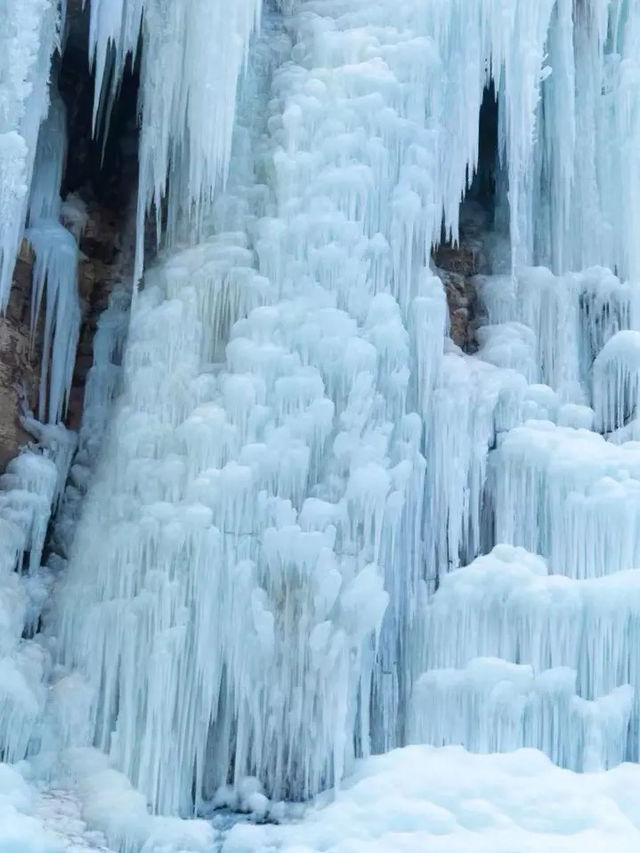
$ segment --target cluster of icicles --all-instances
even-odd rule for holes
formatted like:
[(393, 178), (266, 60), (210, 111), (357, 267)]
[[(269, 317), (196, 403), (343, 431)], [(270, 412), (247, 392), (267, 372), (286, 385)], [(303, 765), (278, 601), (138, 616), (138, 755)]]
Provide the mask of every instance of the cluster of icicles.
[[(225, 785), (255, 775), (272, 797), (305, 798), (340, 781), (355, 757), (415, 740), (492, 751), (533, 745), (572, 769), (593, 769), (640, 757), (637, 676), (640, 501), (640, 289), (632, 283), (640, 280), (638, 201), (640, 2), (555, 0), (300, 0), (272, 5), (252, 38), (260, 4), (246, 0), (229, 9), (215, 0), (93, 0), (91, 40), (100, 88), (95, 123), (107, 122), (118, 80), (142, 24), (139, 247), (147, 205), (168, 199), (164, 238), (170, 247), (146, 273), (135, 299), (121, 368), (125, 295), (117, 292), (99, 337), (79, 450), (55, 531), (70, 559), (52, 609), (61, 682), (84, 676), (88, 735), (144, 793), (155, 812), (191, 814)], [(478, 112), (491, 75), (500, 105), (497, 217), (510, 223), (502, 241), (492, 236), (493, 273), (474, 282), (485, 314), (474, 356), (449, 341), (445, 292), (430, 263), (430, 249), (444, 228), (457, 238), (460, 201), (478, 159)], [(73, 235), (35, 224), (30, 237), (36, 251), (36, 309), (46, 279), (52, 344), (49, 410), (61, 414), (74, 341), (54, 334), (77, 310), (56, 271), (71, 263)], [(53, 223), (44, 181), (55, 183), (53, 154), (46, 152), (32, 182), (31, 203)], [(3, 482), (8, 494), (31, 489), (14, 480)], [(14, 249), (15, 235), (4, 235), (1, 258)], [(49, 708), (65, 739), (64, 711)], [(15, 629), (6, 654), (22, 653)], [(28, 731), (10, 755), (28, 749)], [(0, 694), (0, 745), (6, 711)], [(176, 246), (196, 232), (197, 245)], [(52, 138), (43, 124), (40, 146)]]

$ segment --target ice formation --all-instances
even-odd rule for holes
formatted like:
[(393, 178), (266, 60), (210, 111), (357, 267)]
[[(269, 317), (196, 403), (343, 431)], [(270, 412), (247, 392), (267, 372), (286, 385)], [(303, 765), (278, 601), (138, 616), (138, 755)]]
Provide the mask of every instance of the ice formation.
[(50, 586), (50, 576), (47, 568), (41, 565), (48, 523), (64, 486), (75, 447), (75, 436), (60, 426), (43, 426), (34, 421), (25, 420), (25, 425), (33, 431), (38, 442), (8, 463), (5, 473), (0, 476), (0, 760), (12, 762), (24, 758), (34, 737), (45, 707), (46, 695), (46, 680), (51, 662), (46, 643), (27, 638), (35, 632), (40, 612)]
[[(99, 699), (92, 713), (95, 741), (163, 813), (189, 813), (225, 783), (256, 775), (272, 796), (305, 797), (340, 781), (355, 756), (401, 744), (412, 730), (426, 738), (480, 748), (482, 736), (414, 722), (447, 678), (428, 673), (411, 689), (422, 670), (470, 662), (421, 659), (436, 611), (460, 566), (502, 540), (549, 556), (553, 572), (592, 579), (640, 565), (632, 532), (635, 447), (608, 443), (591, 429), (603, 421), (598, 353), (637, 325), (635, 290), (602, 267), (568, 273), (599, 262), (633, 276), (635, 263), (615, 240), (597, 252), (589, 228), (570, 228), (575, 193), (589, 192), (597, 168), (599, 224), (612, 203), (631, 213), (600, 143), (602, 124), (613, 116), (626, 155), (633, 136), (625, 123), (636, 19), (628, 10), (597, 2), (573, 15), (568, 2), (500, 5), (477, 0), (470, 11), (459, 2), (398, 4), (390, 26), (386, 3), (306, 1), (267, 15), (261, 37), (253, 39), (237, 105), (233, 99), (257, 6), (243, 3), (223, 24), (242, 37), (203, 71), (198, 39), (207, 38), (194, 2), (162, 19), (158, 3), (92, 4), (92, 37), (98, 79), (96, 121), (108, 121), (109, 103), (143, 20), (141, 205), (161, 206), (172, 161), (166, 249), (135, 299), (118, 403), (80, 520), (58, 605), (63, 661), (82, 670)], [(512, 686), (509, 738), (488, 719), (486, 741), (493, 748), (535, 745), (575, 770), (618, 763), (626, 755), (628, 719), (636, 713), (629, 672), (601, 672), (596, 686), (584, 684), (579, 638), (563, 660), (514, 661), (528, 668), (529, 685)], [(511, 259), (519, 271), (478, 282), (490, 323), (478, 332), (479, 352), (473, 357), (446, 343), (447, 315), (443, 287), (429, 267), (429, 247), (446, 231), (458, 237), (460, 200), (478, 160), (477, 117), (489, 77), (493, 77), (501, 118), (499, 147), (509, 185)], [(442, 702), (476, 705), (472, 672), (453, 677)], [(220, 60), (226, 67), (212, 111), (199, 108)], [(546, 710), (577, 742), (552, 741)], [(593, 100), (606, 75), (612, 93), (605, 112)], [(170, 249), (189, 227), (201, 236), (196, 246)], [(422, 581), (437, 592), (424, 617), (419, 600)], [(175, 56), (156, 50), (171, 23)], [(508, 647), (475, 651), (512, 660)], [(554, 271), (519, 265), (545, 261)], [(220, 31), (217, 11), (206, 24)], [(571, 128), (560, 142), (559, 121)]]
[[(53, 88), (47, 113), (47, 63), (56, 42), (55, 17), (27, 15), (50, 7), (9, 2), (12, 25), (33, 34), (15, 39), (17, 87), (0, 80), (0, 171), (1, 259), (6, 280), (26, 218), (35, 257), (32, 328), (45, 308), (40, 444), (14, 461), (0, 483), (0, 521), (8, 532), (0, 593), (9, 601), (0, 665), (0, 753), (11, 760), (61, 750), (83, 797), (85, 814), (117, 849), (194, 848), (214, 844), (207, 826), (173, 821), (217, 805), (240, 806), (264, 819), (274, 798), (305, 799), (340, 784), (359, 759), (415, 741), (424, 744), (367, 763), (386, 785), (397, 772), (394, 762), (445, 762), (481, 779), (481, 759), (447, 747), (456, 744), (477, 752), (541, 749), (562, 771), (531, 750), (483, 760), (495, 775), (497, 799), (525, 764), (538, 781), (621, 804), (616, 831), (636, 840), (638, 827), (623, 814), (626, 767), (579, 778), (570, 771), (604, 771), (639, 757), (640, 479), (640, 256), (638, 248), (640, 4), (634, 0), (295, 0), (226, 4), (213, 0), (92, 0), (89, 40), (96, 81), (94, 127), (106, 134), (123, 74), (140, 47), (140, 164), (133, 301), (123, 281), (99, 324), (77, 451), (61, 426), (73, 370), (80, 315), (75, 275), (85, 211), (78, 198), (59, 199), (65, 144), (63, 108)], [(473, 281), (480, 306), (473, 354), (451, 343), (445, 290), (430, 257), (434, 244), (466, 237), (460, 204), (479, 166), (490, 175), (494, 233), (479, 238), (491, 272)], [(59, 579), (43, 635), (33, 636), (50, 574), (40, 567), (51, 512), (58, 510), (48, 543)], [(481, 164), (477, 115), (493, 96), (498, 117), (495, 162)], [(230, 853), (264, 837), (299, 843), (293, 830), (233, 830), (226, 845)], [(146, 219), (155, 214), (159, 256), (142, 270)], [(325, 813), (349, 812), (366, 775)], [(419, 774), (433, 817), (440, 807), (428, 768)], [(505, 835), (491, 849), (510, 849)]]
[(38, 413), (40, 420), (54, 424), (60, 422), (65, 416), (73, 374), (81, 321), (81, 312), (77, 279), (79, 230), (62, 225), (63, 207), (60, 190), (66, 156), (66, 112), (60, 96), (54, 90), (46, 119), (41, 125), (30, 193), (28, 226), (25, 235), (36, 257), (33, 268), (30, 324), (32, 339), (38, 335), (40, 316), (44, 313)]
[(576, 672), (568, 667), (558, 667), (537, 673), (531, 665), (510, 663), (497, 658), (474, 658), (463, 669), (434, 669), (421, 676), (415, 683), (411, 702), (408, 735), (409, 742), (439, 745), (461, 744), (476, 752), (503, 752), (529, 746), (544, 750), (556, 764), (580, 771), (605, 769), (623, 762), (626, 754), (626, 738), (632, 712), (633, 688), (629, 685), (618, 687), (608, 695), (590, 701), (576, 697)]
[(0, 44), (0, 308), (4, 309), (7, 304), (16, 254), (21, 240), (29, 203), (29, 190), (36, 153), (40, 124), (47, 116), (49, 104), (48, 89), (51, 57), (58, 44), (61, 24), (60, 14), (66, 4), (52, 0), (3, 0), (1, 9), (3, 28)]
[(576, 578), (592, 578), (639, 566), (640, 557), (637, 518), (640, 483), (640, 445), (634, 441), (619, 444), (608, 442), (599, 434), (588, 430), (555, 425), (547, 421), (530, 421), (507, 434), (494, 455), (490, 490), (494, 511), (495, 541), (517, 545), (549, 557), (552, 571)]
[(78, 246), (75, 238), (63, 225), (53, 220), (40, 220), (28, 229), (26, 235), (34, 251), (31, 327), (33, 336), (36, 332), (43, 302), (45, 302), (44, 315), (43, 354), (41, 362), (38, 415), (44, 421), (57, 424), (65, 414), (72, 381), (81, 321), (81, 312), (77, 283)]
[(593, 368), (593, 395), (598, 429), (604, 432), (614, 432), (636, 419), (639, 389), (638, 384), (640, 376), (640, 333), (631, 329), (619, 332), (608, 341), (596, 358)]
[(96, 78), (94, 128), (105, 122), (108, 128), (111, 108), (127, 63), (134, 60), (142, 34), (140, 173), (138, 200), (136, 279), (142, 274), (145, 216), (154, 204), (159, 226), (163, 199), (169, 198), (167, 229), (172, 238), (181, 233), (179, 219), (200, 228), (200, 212), (224, 181), (231, 146), (238, 79), (246, 63), (249, 39), (260, 18), (262, 0), (238, 0), (232, 4), (199, 0), (174, 3), (167, 0), (95, 0), (91, 3), (90, 47)]

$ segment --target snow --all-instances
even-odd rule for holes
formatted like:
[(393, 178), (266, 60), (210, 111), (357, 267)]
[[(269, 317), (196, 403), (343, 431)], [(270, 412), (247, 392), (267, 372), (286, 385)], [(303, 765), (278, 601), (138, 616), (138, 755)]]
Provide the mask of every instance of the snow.
[(34, 815), (36, 803), (36, 793), (28, 784), (18, 771), (6, 764), (0, 763), (0, 849), (5, 853), (65, 853), (69, 849), (63, 838), (45, 829), (41, 821)]
[(110, 768), (107, 757), (89, 748), (69, 751), (65, 759), (70, 771), (76, 779), (83, 819), (93, 828), (101, 831), (110, 846), (125, 853), (142, 850), (146, 853), (213, 853), (214, 831), (208, 823), (196, 820), (186, 821), (174, 818), (149, 815), (145, 797), (133, 788), (124, 775)]
[(528, 749), (501, 755), (473, 755), (457, 747), (411, 746), (365, 760), (332, 802), (319, 804), (308, 811), (303, 820), (280, 826), (258, 826), (239, 823), (228, 832), (221, 853), (265, 853), (276, 850), (286, 853), (414, 853), (417, 849), (445, 853), (547, 853), (605, 853), (612, 848), (623, 853), (633, 853), (640, 842), (640, 829), (636, 805), (640, 791), (638, 766), (627, 764), (606, 773), (578, 774), (553, 766), (542, 753)]

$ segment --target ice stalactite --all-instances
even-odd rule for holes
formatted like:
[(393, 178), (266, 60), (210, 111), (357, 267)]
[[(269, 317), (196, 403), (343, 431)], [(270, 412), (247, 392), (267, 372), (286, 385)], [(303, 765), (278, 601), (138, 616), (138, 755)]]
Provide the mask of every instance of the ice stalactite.
[[(272, 194), (235, 185), (212, 212), (221, 232), (203, 244), (176, 254), (148, 275), (134, 311), (125, 365), (124, 392), (108, 437), (109, 461), (103, 456), (95, 489), (88, 495), (63, 597), (79, 595), (95, 613), (90, 627), (83, 608), (62, 608), (67, 660), (78, 660), (105, 697), (95, 723), (98, 740), (162, 811), (190, 810), (194, 772), (198, 799), (231, 778), (257, 774), (273, 794), (305, 796), (339, 780), (354, 753), (370, 749), (369, 697), (375, 668), (375, 640), (388, 602), (381, 560), (391, 566), (408, 552), (417, 572), (422, 478), (419, 421), (406, 409), (412, 345), (396, 300), (379, 291), (393, 251), (385, 238), (368, 228), (371, 215), (377, 229), (383, 205), (375, 199), (368, 207), (359, 171), (344, 189), (340, 178), (351, 173), (337, 146), (314, 140), (296, 120), (302, 98), (315, 97), (319, 114), (329, 119), (337, 101), (311, 67), (296, 79), (287, 63), (276, 74), (268, 147), (274, 163)], [(260, 117), (255, 99), (246, 100), (232, 173), (252, 176), (249, 132)], [(413, 228), (395, 230), (399, 283), (408, 310), (412, 294), (408, 290)], [(90, 584), (83, 563), (96, 522), (106, 534)], [(252, 229), (258, 263), (241, 228), (252, 222), (246, 213), (262, 216)], [(109, 568), (114, 562), (132, 567), (131, 585)], [(358, 98), (344, 116), (359, 128)], [(309, 157), (318, 163), (315, 186), (307, 181)], [(300, 47), (314, 47), (301, 17)], [(154, 663), (141, 681), (137, 656)], [(111, 498), (114, 488), (122, 493), (124, 516)], [(104, 670), (90, 671), (94, 653), (104, 659)], [(141, 714), (147, 719), (143, 742), (137, 725)], [(432, 298), (433, 284), (425, 281), (424, 299)], [(173, 756), (168, 761), (163, 746), (173, 741)], [(314, 750), (308, 751), (308, 731), (314, 731)], [(126, 638), (134, 625), (138, 643)], [(206, 369), (208, 360), (225, 360)]]
[(103, 442), (114, 400), (121, 391), (123, 352), (128, 330), (131, 293), (130, 283), (118, 281), (110, 295), (108, 306), (100, 316), (93, 343), (93, 363), (86, 381), (82, 421), (78, 435), (78, 445), (69, 470), (69, 478), (55, 520), (52, 545), (56, 552), (67, 557), (81, 510), (83, 500)]
[(532, 421), (508, 433), (494, 456), (495, 541), (519, 545), (549, 557), (553, 570), (577, 578), (592, 578), (636, 567), (640, 559), (636, 517), (638, 511), (639, 449), (635, 442), (616, 444), (605, 441), (602, 436), (588, 430), (554, 425), (543, 421)]
[(593, 387), (594, 407), (598, 429), (606, 432), (614, 432), (637, 418), (640, 387), (640, 331), (624, 330), (619, 332), (608, 341), (595, 359), (593, 367)]
[(62, 204), (60, 193), (67, 153), (67, 117), (65, 107), (57, 91), (51, 91), (49, 108), (46, 118), (40, 126), (29, 199), (28, 220), (31, 226), (42, 220), (56, 221), (60, 218)]
[(2, 82), (0, 105), (0, 308), (5, 309), (8, 300), (12, 275), (28, 209), (29, 193), (40, 125), (47, 115), (49, 103), (48, 91), (51, 57), (59, 43), (61, 19), (60, 13), (65, 7), (56, 0), (28, 0), (21, 2), (5, 1), (0, 9), (3, 21), (3, 32), (0, 43), (0, 78)]
[(38, 414), (41, 419), (54, 423), (61, 421), (66, 411), (75, 362), (81, 319), (81, 312), (77, 286), (78, 247), (74, 236), (58, 222), (42, 219), (27, 230), (27, 237), (35, 253), (33, 280), (31, 329), (34, 336), (44, 300), (43, 356), (41, 367)]
[(181, 3), (159, 0), (95, 0), (91, 4), (90, 50), (96, 76), (94, 127), (108, 126), (110, 111), (128, 60), (132, 61), (142, 43), (140, 100), (141, 134), (139, 153), (140, 175), (138, 203), (136, 280), (142, 273), (146, 213), (154, 206), (158, 224), (158, 234), (162, 232), (161, 214), (164, 200), (168, 198), (166, 229), (170, 239), (185, 235), (185, 224), (200, 226), (200, 213), (226, 179), (234, 121), (237, 85), (246, 62), (250, 35), (260, 21), (261, 0), (240, 0), (229, 6), (208, 0), (189, 0)]
[(38, 336), (40, 313), (44, 314), (43, 329), (43, 354), (40, 369), (38, 416), (42, 421), (57, 423), (63, 420), (66, 412), (72, 380), (81, 321), (81, 311), (78, 290), (78, 237), (61, 223), (62, 211), (60, 192), (66, 158), (67, 132), (65, 107), (58, 93), (53, 93), (47, 118), (40, 127), (29, 205), (29, 226), (25, 234), (35, 254), (32, 289), (30, 327), (33, 340)]

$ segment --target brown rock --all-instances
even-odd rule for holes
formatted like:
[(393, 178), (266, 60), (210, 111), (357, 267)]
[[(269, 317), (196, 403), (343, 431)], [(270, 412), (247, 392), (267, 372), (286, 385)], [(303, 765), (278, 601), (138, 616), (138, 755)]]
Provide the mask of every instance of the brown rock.
[(21, 426), (19, 418), (23, 397), (26, 404), (31, 407), (35, 407), (39, 378), (39, 366), (41, 353), (36, 334), (36, 341), (32, 342), (29, 329), (30, 309), (32, 254), (27, 244), (23, 243), (16, 266), (10, 299), (5, 315), (0, 317), (0, 471), (4, 470), (7, 462), (19, 452), (20, 447), (27, 443), (30, 437)]

